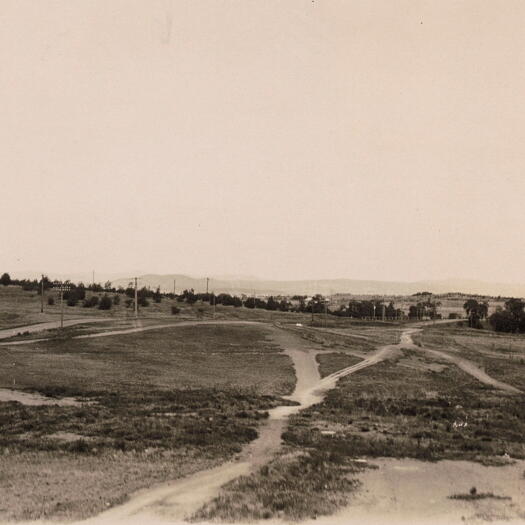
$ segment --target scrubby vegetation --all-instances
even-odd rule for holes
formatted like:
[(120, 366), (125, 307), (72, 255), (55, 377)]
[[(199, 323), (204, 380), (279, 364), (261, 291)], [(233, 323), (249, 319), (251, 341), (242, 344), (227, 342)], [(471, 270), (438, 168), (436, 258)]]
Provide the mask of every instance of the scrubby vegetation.
[[(74, 519), (94, 514), (120, 501), (131, 491), (223, 462), (240, 452), (242, 446), (254, 439), (272, 407), (289, 403), (276, 395), (290, 393), (294, 378), (290, 361), (277, 346), (266, 339), (268, 331), (257, 327), (222, 327), (202, 326), (198, 331), (190, 327), (108, 338), (78, 340), (65, 338), (24, 346), (9, 347), (10, 357), (18, 366), (0, 370), (0, 386), (11, 385), (15, 373), (18, 389), (59, 397), (73, 397), (84, 403), (79, 406), (28, 406), (15, 402), (0, 403), (0, 470), (10, 474), (0, 477), (0, 490), (3, 499), (0, 520), (59, 518)], [(68, 487), (60, 486), (68, 479)], [(72, 482), (76, 490), (68, 490)]]
[[(385, 362), (341, 380), (339, 387), (329, 392), (322, 404), (310, 408), (293, 417), (284, 438), (286, 442), (295, 447), (329, 451), (348, 457), (364, 456), (373, 457), (410, 457), (424, 460), (455, 459), (469, 459), (482, 462), (489, 462), (506, 454), (515, 458), (525, 458), (525, 445), (522, 438), (525, 432), (525, 400), (523, 396), (506, 396), (487, 387), (456, 370), (448, 368), (440, 373), (402, 368), (391, 362)], [(334, 435), (327, 435), (321, 430), (332, 430)]]
[[(0, 439), (0, 450), (7, 449), (11, 452), (62, 450), (69, 453), (102, 454), (106, 449), (142, 451), (149, 448), (157, 448), (169, 450), (184, 447), (200, 447), (208, 455), (226, 456), (239, 451), (241, 445), (255, 438), (258, 421), (267, 417), (267, 410), (278, 404), (278, 399), (271, 396), (261, 396), (238, 389), (225, 390), (205, 389), (167, 391), (163, 390), (149, 390), (145, 392), (89, 392), (63, 388), (43, 389), (48, 394), (78, 396), (89, 403), (78, 406), (26, 406), (16, 402), (0, 403), (0, 424), (2, 428)], [(62, 432), (80, 436), (71, 442), (56, 438)]]
[(228, 522), (268, 519), (301, 520), (330, 514), (347, 503), (351, 492), (359, 483), (353, 476), (364, 468), (347, 457), (331, 452), (326, 452), (315, 449), (299, 453), (284, 454), (260, 469), (255, 474), (238, 478), (225, 486), (220, 496), (205, 506), (193, 517), (193, 521), (218, 520)]

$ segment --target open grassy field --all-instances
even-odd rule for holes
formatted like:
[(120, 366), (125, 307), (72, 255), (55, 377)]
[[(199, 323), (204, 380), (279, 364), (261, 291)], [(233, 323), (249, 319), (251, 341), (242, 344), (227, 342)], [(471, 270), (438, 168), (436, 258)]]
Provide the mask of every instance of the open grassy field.
[[(488, 463), (500, 461), (504, 454), (520, 459), (525, 458), (523, 435), (525, 431), (525, 396), (510, 396), (483, 385), (454, 367), (445, 367), (439, 372), (430, 369), (400, 366), (394, 361), (387, 361), (340, 380), (337, 388), (328, 393), (323, 403), (306, 410), (293, 417), (285, 437), (286, 441), (293, 446), (331, 450), (345, 456), (390, 457), (409, 457), (428, 460), (451, 459), (467, 459)], [(326, 431), (334, 433), (327, 436)]]
[(7, 365), (0, 370), (0, 386), (9, 387), (15, 378), (17, 389), (34, 391), (53, 396), (73, 396), (83, 403), (79, 406), (26, 406), (16, 402), (0, 403), (0, 462), (1, 520), (48, 518), (72, 519), (94, 514), (124, 499), (131, 491), (220, 463), (239, 452), (242, 445), (257, 437), (257, 427), (271, 407), (284, 402), (276, 396), (290, 393), (295, 379), (291, 362), (269, 338), (266, 328), (257, 326), (201, 326), (164, 329), (142, 333), (90, 339), (60, 339), (25, 345), (0, 347), (0, 354)]
[(436, 325), (425, 330), (421, 337), (422, 344), (427, 347), (441, 350), (475, 362), (490, 375), (499, 380), (510, 384), (525, 391), (525, 336), (521, 334), (499, 334), (487, 329), (481, 330), (468, 328), (464, 326), (446, 325)]
[[(3, 499), (0, 509), (0, 521), (23, 519), (76, 519), (95, 514), (126, 499), (135, 490), (221, 464), (239, 453), (242, 447), (254, 439), (270, 408), (287, 403), (280, 396), (292, 393), (296, 378), (290, 358), (281, 351), (271, 323), (287, 327), (290, 347), (315, 351), (321, 377), (356, 364), (385, 345), (397, 344), (408, 323), (385, 323), (316, 316), (312, 327), (311, 315), (217, 306), (215, 320), (263, 321), (259, 324), (172, 326), (141, 332), (80, 339), (75, 337), (181, 321), (212, 320), (213, 308), (207, 304), (183, 305), (180, 315), (170, 315), (171, 300), (145, 308), (136, 322), (122, 304), (110, 312), (66, 306), (70, 318), (101, 316), (111, 321), (16, 336), (1, 347), (0, 387), (52, 396), (75, 398), (78, 404), (30, 406), (15, 402), (0, 403), (0, 489)], [(438, 349), (472, 361), (500, 380), (524, 389), (523, 370), (525, 338), (436, 323), (413, 338), (423, 346), (399, 349), (388, 359), (340, 380), (323, 401), (292, 416), (284, 434), (282, 451), (267, 465), (227, 484), (221, 494), (194, 515), (194, 519), (239, 520), (277, 518), (296, 520), (330, 514), (349, 502), (364, 466), (360, 458), (412, 458), (430, 461), (464, 459), (497, 466), (524, 456), (525, 396), (510, 395), (482, 384), (450, 363), (425, 353), (425, 348)], [(56, 309), (40, 318), (38, 296), (9, 287), (0, 290), (18, 318), (3, 322), (10, 326), (58, 318)], [(21, 340), (44, 338), (49, 340), (17, 345)]]
[(0, 387), (11, 386), (14, 378), (18, 389), (30, 389), (45, 393), (59, 387), (64, 393), (87, 396), (90, 392), (109, 391), (129, 392), (138, 389), (182, 389), (202, 386), (250, 388), (260, 393), (286, 394), (291, 392), (294, 379), (293, 370), (287, 357), (279, 353), (278, 347), (266, 339), (267, 332), (263, 327), (251, 326), (210, 326), (167, 328), (145, 332), (90, 339), (75, 339), (63, 338), (26, 345), (0, 347), (0, 352), (10, 364), (0, 370)]
[[(54, 290), (46, 290), (44, 298), (44, 312), (41, 314), (41, 299), (36, 291), (24, 291), (20, 286), (0, 286), (0, 329), (51, 321), (56, 321), (60, 319), (60, 303), (58, 293)], [(64, 319), (87, 317), (133, 318), (133, 310), (125, 306), (125, 298), (123, 294), (119, 305), (114, 305), (110, 311), (100, 310), (96, 307), (84, 308), (81, 303), (74, 306), (68, 306), (64, 303)], [(170, 316), (171, 301), (166, 300), (160, 303), (151, 302), (149, 306), (141, 309), (141, 316), (152, 317)], [(52, 297), (56, 300), (54, 305), (47, 305), (47, 297)], [(94, 295), (102, 296), (102, 293), (94, 294), (87, 290), (86, 297)], [(187, 314), (186, 310), (183, 305), (180, 316)]]
[[(0, 329), (34, 323), (57, 320), (60, 315), (60, 304), (58, 292), (54, 289), (46, 290), (44, 297), (44, 313), (40, 312), (41, 300), (36, 291), (24, 291), (20, 286), (0, 286)], [(139, 307), (140, 317), (145, 318), (171, 317), (171, 306), (176, 305), (181, 311), (176, 318), (181, 318), (211, 317), (214, 307), (205, 302), (199, 301), (192, 305), (165, 298), (159, 304), (150, 299), (148, 307)], [(216, 315), (234, 319), (268, 321), (276, 319), (281, 319), (291, 322), (309, 322), (312, 314), (305, 314), (289, 312), (271, 311), (257, 309), (226, 307), (222, 305), (216, 305)], [(133, 308), (126, 307), (125, 303), (127, 298), (124, 294), (119, 294), (120, 302), (107, 311), (101, 310), (95, 307), (85, 309), (80, 302), (75, 306), (64, 305), (65, 318), (76, 318), (84, 316), (105, 316), (121, 318), (130, 318), (134, 316)], [(105, 293), (86, 291), (86, 298), (96, 295), (100, 297)], [(47, 297), (53, 297), (55, 305), (47, 305)], [(315, 319), (321, 319), (322, 315), (316, 314)], [(114, 293), (107, 294), (112, 298)]]
[[(525, 395), (511, 395), (483, 384), (450, 363), (442, 363), (417, 350), (403, 349), (389, 359), (339, 380), (335, 389), (329, 391), (323, 401), (292, 416), (285, 432), (282, 453), (271, 463), (252, 474), (229, 483), (218, 498), (206, 505), (196, 514), (196, 518), (242, 521), (250, 517), (292, 520), (312, 518), (332, 513), (350, 502), (352, 494), (359, 485), (359, 474), (366, 464), (361, 459), (372, 461), (376, 458), (412, 458), (425, 461), (454, 460), (468, 460), (485, 465), (501, 466), (525, 458)], [(355, 363), (356, 358), (338, 348), (316, 355), (323, 376)], [(323, 338), (325, 334), (321, 331), (316, 337)], [(473, 336), (469, 331), (465, 338)]]

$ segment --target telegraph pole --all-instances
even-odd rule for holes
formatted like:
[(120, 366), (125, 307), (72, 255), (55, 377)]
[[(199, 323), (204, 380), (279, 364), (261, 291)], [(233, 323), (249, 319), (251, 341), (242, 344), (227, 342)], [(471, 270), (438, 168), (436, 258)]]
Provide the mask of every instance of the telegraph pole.
[(209, 279), (207, 276), (206, 281), (206, 294), (208, 295)]
[(64, 304), (63, 297), (63, 289), (61, 285), (60, 290), (60, 301), (61, 319), (60, 328), (62, 331), (63, 327), (63, 323), (64, 309), (63, 302)]
[(60, 323), (60, 327), (61, 331), (63, 329), (64, 321), (64, 300), (63, 295), (64, 291), (68, 291), (71, 287), (63, 282), (59, 282), (55, 281), (55, 286), (58, 286), (60, 293), (60, 316), (61, 314)]
[(44, 276), (42, 273), (41, 288), (41, 313), (45, 312), (44, 311)]
[(216, 308), (216, 298), (214, 292), (212, 292), (213, 296), (213, 318), (215, 318)]
[(134, 293), (134, 308), (135, 318), (138, 318), (138, 283), (137, 285), (138, 278), (136, 277), (134, 277), (135, 288)]

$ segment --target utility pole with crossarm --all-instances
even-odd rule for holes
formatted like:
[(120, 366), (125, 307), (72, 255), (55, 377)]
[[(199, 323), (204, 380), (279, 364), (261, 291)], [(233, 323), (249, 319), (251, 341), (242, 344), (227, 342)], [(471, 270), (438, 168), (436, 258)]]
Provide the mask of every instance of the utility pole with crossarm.
[(71, 290), (71, 286), (66, 282), (66, 283), (58, 281), (54, 281), (54, 287), (58, 289), (60, 293), (60, 328), (62, 331), (64, 324), (64, 291), (69, 291)]

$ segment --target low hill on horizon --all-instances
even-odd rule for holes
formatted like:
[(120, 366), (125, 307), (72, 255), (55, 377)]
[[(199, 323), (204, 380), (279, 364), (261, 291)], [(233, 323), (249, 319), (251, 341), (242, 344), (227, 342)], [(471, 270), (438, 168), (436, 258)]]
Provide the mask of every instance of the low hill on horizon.
[[(329, 295), (337, 293), (346, 293), (356, 295), (411, 295), (418, 292), (426, 291), (437, 294), (456, 293), (472, 294), (497, 297), (498, 296), (507, 297), (511, 296), (520, 297), (525, 296), (525, 284), (495, 283), (473, 280), (451, 279), (408, 282), (340, 279), (304, 280), (274, 280), (237, 278), (231, 277), (222, 279), (210, 278), (208, 291), (218, 293), (272, 295), (312, 295), (318, 293), (325, 295)], [(196, 292), (206, 292), (206, 277), (198, 278), (180, 274), (172, 274), (164, 275), (148, 274), (140, 277), (139, 286), (154, 288), (158, 287), (165, 292), (172, 292), (175, 284), (177, 294), (192, 287)], [(126, 286), (130, 283), (129, 279), (118, 279), (113, 281), (114, 286)]]
[[(426, 280), (410, 282), (348, 279), (292, 280), (271, 280), (248, 276), (225, 276), (211, 277), (209, 283), (209, 291), (217, 293), (272, 295), (312, 295), (318, 293), (325, 295), (337, 294), (368, 295), (390, 295), (405, 296), (425, 291), (437, 294), (458, 293), (496, 297), (525, 297), (525, 284), (488, 282), (488, 281), (462, 279)], [(206, 292), (206, 277), (197, 277), (180, 274), (139, 274), (139, 287), (145, 286), (153, 289), (159, 287), (164, 292), (173, 292), (175, 282), (177, 294), (192, 287), (196, 292)], [(96, 273), (96, 281), (102, 284), (109, 280), (116, 287), (127, 287), (132, 277), (122, 277), (126, 273)], [(46, 274), (52, 279), (60, 279), (88, 283), (92, 280), (91, 274), (85, 273), (66, 274), (50, 272)], [(40, 279), (40, 273), (32, 272), (14, 271), (9, 273), (14, 278)]]

